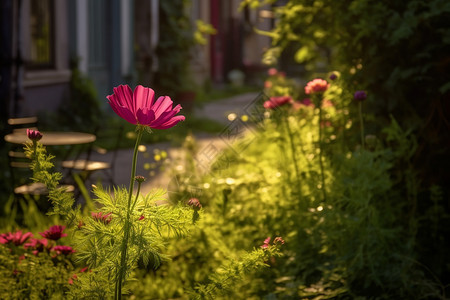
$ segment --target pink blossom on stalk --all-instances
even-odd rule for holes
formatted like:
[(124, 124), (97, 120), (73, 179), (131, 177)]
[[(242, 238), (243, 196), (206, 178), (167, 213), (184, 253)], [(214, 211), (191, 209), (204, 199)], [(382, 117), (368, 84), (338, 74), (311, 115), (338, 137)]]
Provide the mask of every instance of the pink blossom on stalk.
[(63, 245), (57, 245), (52, 248), (53, 251), (57, 252), (58, 255), (62, 254), (64, 255), (68, 255), (74, 253), (75, 251), (72, 247)]
[(30, 140), (35, 141), (39, 141), (43, 136), (38, 130), (27, 129), (27, 136)]
[(305, 93), (308, 94), (318, 93), (325, 92), (329, 87), (330, 86), (327, 81), (319, 78), (317, 78), (307, 83), (307, 84), (305, 87)]
[(114, 88), (114, 94), (107, 96), (108, 101), (113, 110), (121, 117), (132, 124), (148, 126), (148, 127), (156, 129), (167, 129), (173, 127), (179, 122), (186, 119), (181, 115), (175, 116), (182, 108), (180, 104), (172, 108), (173, 102), (168, 96), (161, 96), (154, 102), (155, 94), (153, 89), (138, 85), (133, 92), (128, 85), (121, 85)]
[(38, 233), (45, 238), (52, 240), (58, 240), (63, 237), (67, 236), (67, 234), (63, 233), (63, 231), (65, 228), (65, 226), (57, 225), (53, 225), (55, 226), (52, 226), (47, 230), (42, 233)]
[(193, 207), (195, 209), (193, 210), (198, 210), (203, 207), (202, 206), (200, 202), (197, 198), (191, 198), (190, 200), (189, 198), (188, 205)]
[(276, 68), (269, 68), (268, 70), (268, 74), (269, 76), (273, 76), (277, 74), (278, 72)]
[(259, 246), (264, 249), (265, 249), (269, 247), (269, 242), (270, 244), (271, 237), (268, 237), (264, 240), (263, 245)]
[(264, 102), (263, 106), (267, 109), (274, 109), (280, 106), (293, 102), (293, 99), (289, 96), (278, 96), (276, 97), (271, 97), (270, 100)]
[(0, 244), (9, 244), (11, 243), (17, 246), (19, 246), (25, 243), (28, 239), (34, 235), (30, 232), (25, 233), (23, 234), (20, 230), (13, 233), (9, 232), (10, 233), (6, 233), (0, 234)]

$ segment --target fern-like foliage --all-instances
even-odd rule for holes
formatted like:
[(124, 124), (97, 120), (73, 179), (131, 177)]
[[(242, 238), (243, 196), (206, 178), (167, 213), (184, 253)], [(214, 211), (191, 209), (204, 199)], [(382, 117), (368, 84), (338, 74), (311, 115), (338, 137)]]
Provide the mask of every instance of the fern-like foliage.
[[(68, 229), (72, 228), (72, 242), (76, 251), (76, 261), (79, 265), (88, 267), (89, 271), (78, 274), (72, 284), (68, 296), (74, 299), (101, 299), (110, 298), (115, 292), (114, 286), (120, 272), (122, 270), (125, 282), (130, 279), (133, 270), (141, 261), (145, 266), (149, 265), (154, 269), (158, 268), (162, 261), (170, 259), (163, 252), (165, 238), (178, 237), (186, 235), (193, 218), (194, 211), (189, 207), (181, 204), (174, 206), (168, 205), (165, 199), (165, 191), (157, 189), (146, 195), (131, 195), (131, 210), (128, 214), (130, 194), (126, 188), (116, 188), (109, 190), (94, 186), (95, 202), (96, 209), (89, 214), (82, 214), (80, 207), (74, 208), (74, 197), (58, 184), (63, 176), (58, 172), (51, 172), (53, 165), (52, 161), (54, 157), (48, 154), (45, 147), (38, 142), (25, 144), (26, 156), (32, 159), (33, 181), (46, 184), (49, 192), (49, 199), (53, 205), (53, 210), (49, 213), (61, 215), (66, 220)], [(125, 267), (120, 265), (124, 242), (126, 246), (127, 252)], [(129, 228), (128, 238), (124, 232), (125, 228)], [(126, 287), (123, 291), (127, 292)]]
[[(71, 292), (72, 296), (84, 298), (95, 294), (98, 299), (113, 293), (112, 284), (107, 284), (115, 281), (120, 265), (121, 246), (124, 236), (123, 230), (126, 219), (126, 212), (128, 192), (125, 188), (115, 188), (112, 192), (96, 186), (93, 191), (97, 198), (94, 200), (101, 206), (98, 210), (103, 218), (95, 217), (95, 213), (91, 216), (86, 216), (81, 220), (80, 225), (74, 232), (75, 249), (77, 249), (77, 260), (80, 264), (89, 266), (93, 271), (80, 275), (80, 280)], [(134, 203), (130, 219), (130, 225), (131, 231), (127, 246), (128, 252), (126, 268), (126, 276), (129, 280), (132, 271), (137, 265), (138, 261), (142, 261), (145, 266), (149, 265), (155, 269), (159, 266), (162, 261), (170, 259), (162, 252), (165, 238), (175, 236), (184, 236), (187, 232), (187, 228), (192, 222), (192, 210), (186, 206), (170, 206), (162, 203), (165, 194), (164, 190), (155, 190), (145, 196), (141, 196), (133, 199)], [(93, 292), (93, 282), (99, 286)], [(106, 284), (98, 284), (102, 281)]]
[(30, 143), (25, 144), (25, 155), (32, 160), (30, 168), (33, 172), (32, 180), (35, 182), (40, 182), (45, 184), (49, 192), (48, 197), (52, 204), (52, 211), (49, 212), (50, 216), (54, 214), (61, 215), (66, 220), (69, 226), (73, 224), (79, 214), (79, 208), (74, 209), (73, 206), (75, 201), (72, 194), (67, 192), (64, 186), (60, 186), (60, 181), (63, 175), (59, 172), (52, 172), (54, 155), (47, 154), (46, 148), (39, 142), (35, 143), (30, 142)]
[(233, 295), (235, 284), (242, 280), (245, 277), (255, 271), (269, 266), (266, 262), (272, 257), (281, 255), (277, 246), (273, 245), (266, 248), (255, 249), (251, 252), (246, 253), (240, 260), (235, 260), (231, 259), (227, 262), (213, 274), (209, 278), (209, 283), (205, 285), (198, 285), (192, 298), (199, 299), (208, 299), (210, 300), (222, 298), (227, 299), (232, 299), (237, 297), (230, 297)]

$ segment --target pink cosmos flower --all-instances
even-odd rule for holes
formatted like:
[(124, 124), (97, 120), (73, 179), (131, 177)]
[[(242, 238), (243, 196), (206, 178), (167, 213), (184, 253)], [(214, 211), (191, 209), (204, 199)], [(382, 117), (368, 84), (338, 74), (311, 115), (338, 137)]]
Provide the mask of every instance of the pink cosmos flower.
[(13, 233), (10, 233), (12, 232), (0, 234), (0, 243), (3, 244), (15, 244), (13, 245), (19, 246), (25, 243), (28, 239), (34, 235), (30, 232), (28, 232), (23, 234), (22, 231), (17, 231)]
[(42, 233), (38, 233), (45, 238), (52, 240), (58, 240), (63, 237), (67, 236), (67, 234), (63, 233), (63, 231), (65, 228), (65, 226), (57, 225), (53, 225), (55, 226), (52, 226), (47, 230)]
[(292, 103), (293, 99), (289, 96), (279, 96), (277, 97), (271, 97), (270, 100), (264, 102), (263, 106), (267, 109), (274, 109), (280, 106), (290, 103)]
[(305, 93), (308, 94), (319, 93), (324, 92), (328, 89), (330, 85), (326, 82), (328, 81), (318, 78), (307, 83), (306, 87), (305, 88)]
[(30, 140), (35, 141), (39, 141), (43, 136), (38, 130), (27, 129), (27, 136)]
[(53, 251), (57, 252), (58, 255), (62, 254), (64, 255), (68, 255), (74, 253), (75, 251), (72, 247), (63, 245), (57, 245), (52, 248)]
[(113, 110), (121, 117), (130, 123), (143, 125), (156, 129), (165, 129), (173, 127), (179, 122), (186, 119), (183, 115), (174, 116), (183, 108), (179, 105), (172, 108), (173, 103), (169, 96), (161, 96), (154, 102), (155, 93), (153, 89), (138, 85), (133, 92), (128, 85), (121, 85), (114, 88), (114, 94), (107, 96), (108, 101)]

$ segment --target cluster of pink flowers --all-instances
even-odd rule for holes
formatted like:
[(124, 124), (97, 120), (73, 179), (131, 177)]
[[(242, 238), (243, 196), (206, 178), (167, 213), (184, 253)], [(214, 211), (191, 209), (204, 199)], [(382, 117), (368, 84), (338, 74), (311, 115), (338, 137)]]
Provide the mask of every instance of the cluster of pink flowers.
[[(285, 243), (285, 242), (282, 237), (276, 237), (273, 241), (273, 245), (277, 246), (282, 245)], [(261, 248), (266, 249), (270, 246), (271, 237), (268, 237), (264, 240), (263, 245), (260, 246)]]
[(14, 244), (15, 246), (19, 246), (24, 244), (28, 239), (29, 238), (33, 236), (31, 232), (23, 233), (21, 232), (23, 231), (17, 231), (13, 233), (10, 233), (12, 232), (0, 234), (0, 243), (3, 244)]
[(276, 97), (271, 97), (270, 100), (265, 101), (263, 105), (265, 109), (274, 109), (278, 107), (282, 106), (286, 104), (289, 104), (293, 103), (293, 99), (289, 96), (280, 96)]
[(22, 246), (27, 251), (31, 251), (32, 254), (37, 255), (45, 251), (48, 253), (53, 252), (57, 255), (68, 255), (75, 252), (73, 248), (69, 246), (59, 245), (54, 245), (48, 240), (56, 241), (63, 237), (68, 235), (62, 232), (66, 226), (54, 225), (47, 230), (38, 234), (45, 238), (41, 239), (33, 238), (33, 234), (29, 232), (24, 233), (20, 230), (12, 233), (12, 232), (0, 234), (0, 244), (9, 245)]
[(319, 78), (317, 78), (307, 83), (307, 84), (305, 87), (305, 93), (308, 94), (312, 94), (325, 92), (329, 87), (330, 85), (327, 81)]

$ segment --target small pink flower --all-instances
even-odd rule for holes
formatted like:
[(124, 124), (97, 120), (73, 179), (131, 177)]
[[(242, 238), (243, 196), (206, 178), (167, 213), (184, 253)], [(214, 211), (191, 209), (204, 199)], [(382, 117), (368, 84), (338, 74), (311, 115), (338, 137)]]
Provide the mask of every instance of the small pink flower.
[(12, 232), (1, 234), (0, 235), (0, 243), (3, 244), (13, 244), (17, 246), (23, 245), (28, 239), (34, 235), (30, 232), (28, 232), (23, 234), (22, 231), (17, 231), (13, 233), (10, 233)]
[(30, 140), (35, 141), (39, 141), (43, 136), (38, 130), (27, 129), (27, 135)]
[(153, 89), (138, 85), (133, 92), (128, 85), (121, 85), (114, 88), (114, 94), (107, 96), (108, 101), (113, 110), (121, 117), (130, 123), (144, 125), (156, 129), (165, 129), (173, 127), (179, 122), (186, 119), (183, 115), (174, 116), (183, 108), (179, 105), (172, 108), (173, 103), (169, 96), (161, 96), (154, 102), (155, 93)]
[(52, 226), (47, 230), (39, 234), (45, 238), (52, 240), (58, 240), (63, 237), (67, 236), (67, 234), (63, 233), (63, 231), (65, 228), (65, 226), (57, 225), (53, 225), (55, 226)]
[(277, 97), (271, 97), (270, 100), (264, 102), (263, 106), (267, 109), (274, 109), (280, 106), (293, 102), (293, 99), (289, 96), (279, 96)]
[(272, 87), (272, 82), (268, 81), (265, 81), (264, 84), (264, 88), (268, 89)]
[(96, 221), (104, 223), (105, 225), (110, 223), (112, 219), (112, 213), (108, 213), (104, 214), (101, 212), (96, 212), (98, 213), (92, 212), (91, 214), (93, 219)]
[(52, 248), (53, 251), (57, 252), (58, 255), (64, 254), (62, 255), (68, 255), (74, 253), (75, 251), (72, 247), (68, 246), (61, 245), (57, 245)]
[(269, 68), (267, 73), (268, 73), (269, 76), (273, 76), (277, 74), (278, 72), (276, 68)]
[(302, 104), (306, 106), (314, 106), (314, 105), (311, 100), (312, 99), (306, 98), (304, 100), (303, 98)]
[(282, 237), (276, 237), (273, 242), (274, 245), (283, 245), (285, 242)]
[(188, 205), (193, 207), (195, 211), (196, 210), (198, 210), (203, 207), (202, 206), (200, 202), (197, 198), (192, 198), (188, 201)]
[(259, 246), (264, 249), (265, 249), (269, 247), (269, 242), (270, 244), (271, 237), (268, 237), (264, 240), (263, 245)]
[(69, 285), (73, 285), (74, 281), (75, 280), (79, 277), (75, 274), (72, 274), (74, 275), (70, 278), (68, 280)]
[(28, 243), (24, 244), (24, 248), (28, 250), (32, 250), (32, 253), (35, 255), (46, 250), (50, 250), (51, 246), (50, 247), (47, 239), (39, 239), (31, 238)]
[(308, 94), (318, 93), (325, 92), (329, 87), (329, 85), (326, 80), (325, 80), (318, 78), (307, 83), (306, 87), (305, 88), (305, 93)]

